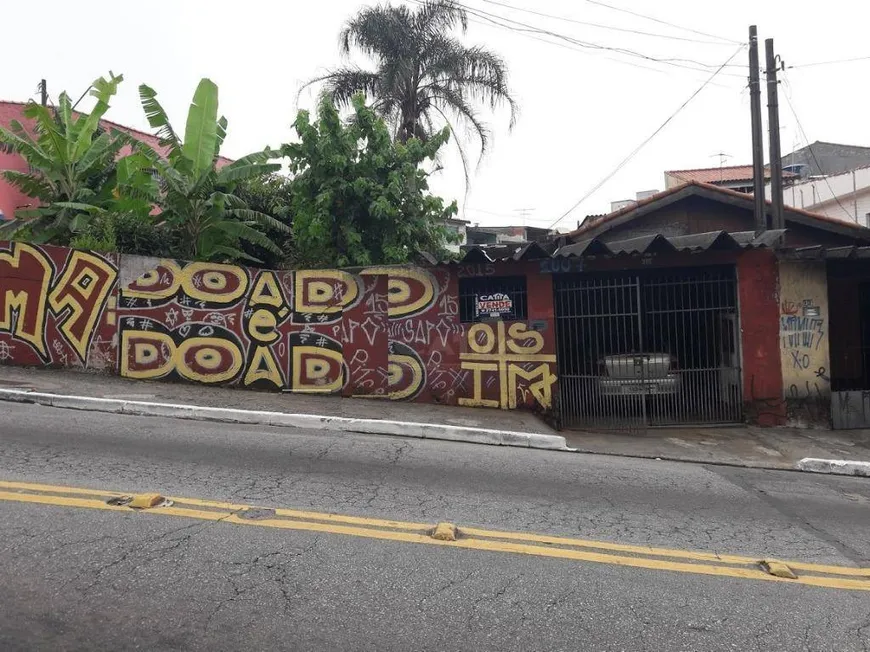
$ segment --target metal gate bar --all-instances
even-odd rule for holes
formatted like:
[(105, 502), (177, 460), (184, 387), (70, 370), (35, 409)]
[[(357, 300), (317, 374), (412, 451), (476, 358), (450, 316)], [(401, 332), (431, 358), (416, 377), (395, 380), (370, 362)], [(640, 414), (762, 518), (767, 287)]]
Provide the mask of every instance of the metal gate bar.
[(560, 385), (560, 413), (565, 427), (632, 430), (652, 426), (737, 422), (742, 418), (735, 276), (733, 268), (720, 268), (669, 270), (635, 274), (589, 274), (560, 276), (555, 282), (555, 295)]

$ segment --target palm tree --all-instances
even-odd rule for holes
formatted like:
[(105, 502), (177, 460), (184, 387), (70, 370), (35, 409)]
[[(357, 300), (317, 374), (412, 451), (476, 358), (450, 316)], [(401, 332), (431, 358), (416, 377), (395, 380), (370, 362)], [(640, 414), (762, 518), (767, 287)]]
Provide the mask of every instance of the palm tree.
[(180, 257), (211, 261), (258, 260), (242, 250), (243, 241), (279, 256), (282, 250), (263, 232), (268, 229), (284, 233), (289, 232), (288, 226), (270, 216), (250, 208), (235, 192), (238, 183), (268, 175), (281, 169), (279, 163), (268, 163), (274, 156), (269, 149), (248, 155), (218, 169), (217, 162), (226, 133), (227, 120), (223, 117), (218, 118), (218, 88), (210, 79), (201, 79), (189, 109), (183, 140), (174, 130), (153, 89), (143, 84), (139, 88), (142, 105), (150, 125), (157, 130), (161, 145), (168, 148), (168, 155), (165, 159), (144, 144), (138, 144), (130, 158), (142, 157), (135, 165), (142, 167), (151, 166), (160, 180), (161, 189), (152, 199), (166, 227), (176, 237), (175, 250)]
[[(510, 125), (514, 124), (517, 106), (509, 91), (506, 66), (501, 57), (480, 46), (468, 47), (451, 34), (457, 29), (464, 35), (469, 21), (466, 10), (449, 0), (425, 0), (417, 10), (403, 6), (382, 5), (363, 9), (345, 25), (340, 37), (340, 49), (346, 57), (357, 49), (375, 62), (375, 70), (367, 70), (355, 65), (346, 66), (309, 81), (303, 88), (324, 81), (324, 92), (338, 105), (349, 106), (354, 95), (363, 92), (373, 103), (371, 107), (393, 127), (395, 139), (403, 142), (413, 137), (424, 141), (445, 125), (455, 132), (454, 122), (467, 128), (479, 138), (482, 156), (486, 151), (490, 132), (477, 111), (477, 104), (486, 104), (492, 109), (505, 103), (511, 111)], [(467, 173), (466, 159), (460, 144), (460, 150)]]

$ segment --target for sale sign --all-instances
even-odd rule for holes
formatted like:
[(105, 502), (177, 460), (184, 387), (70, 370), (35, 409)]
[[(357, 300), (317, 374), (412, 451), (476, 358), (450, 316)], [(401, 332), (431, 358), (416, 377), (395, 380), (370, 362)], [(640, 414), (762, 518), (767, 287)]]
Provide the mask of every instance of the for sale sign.
[(481, 295), (477, 296), (475, 309), (477, 317), (486, 316), (493, 318), (498, 318), (512, 313), (513, 309), (513, 301), (509, 296), (503, 293), (493, 293), (495, 294)]

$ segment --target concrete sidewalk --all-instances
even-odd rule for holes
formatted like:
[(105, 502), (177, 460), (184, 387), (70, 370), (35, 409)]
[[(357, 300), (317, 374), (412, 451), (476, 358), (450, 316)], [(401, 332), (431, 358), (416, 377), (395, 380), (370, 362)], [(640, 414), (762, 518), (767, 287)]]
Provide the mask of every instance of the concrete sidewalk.
[[(253, 424), (360, 432), (556, 450), (566, 450), (565, 439), (531, 413), (369, 399), (353, 399), (330, 396), (250, 391), (222, 387), (125, 379), (120, 377), (65, 370), (35, 369), (0, 366), (0, 399), (33, 402), (61, 407), (121, 413)], [(33, 392), (32, 401), (21, 392)]]
[(798, 469), (799, 462), (806, 458), (820, 458), (826, 460), (849, 460), (870, 461), (870, 430), (854, 430), (840, 431), (817, 429), (734, 427), (663, 428), (627, 433), (610, 431), (606, 432), (564, 431), (567, 444), (579, 452), (761, 468), (778, 469)]
[[(525, 412), (324, 396), (261, 392), (188, 384), (130, 380), (119, 377), (63, 370), (30, 369), (0, 366), (0, 390), (18, 390), (123, 401), (179, 405), (194, 412), (186, 417), (228, 421), (232, 419), (204, 417), (196, 408), (215, 408), (215, 412), (240, 410), (273, 414), (261, 423), (302, 427), (328, 427), (339, 430), (412, 436), (556, 449), (570, 448), (587, 453), (776, 469), (796, 469), (803, 458), (870, 461), (870, 430), (841, 431), (775, 428), (737, 427), (653, 429), (629, 433), (609, 431), (555, 431), (533, 414)], [(275, 415), (286, 417), (310, 415), (310, 420), (276, 419)], [(179, 411), (161, 416), (183, 416)], [(144, 413), (130, 408), (129, 413)]]

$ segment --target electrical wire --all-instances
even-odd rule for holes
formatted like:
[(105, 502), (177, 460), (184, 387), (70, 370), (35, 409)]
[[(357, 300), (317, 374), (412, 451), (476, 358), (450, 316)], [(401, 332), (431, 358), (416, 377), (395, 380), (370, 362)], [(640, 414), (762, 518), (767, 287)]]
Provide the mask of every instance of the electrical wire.
[[(529, 33), (525, 31), (515, 31), (519, 35), (543, 43), (587, 55), (591, 55), (588, 49), (573, 46), (568, 43), (557, 41), (552, 41)], [(669, 74), (671, 71), (653, 67), (635, 62), (617, 58), (598, 53), (597, 55), (604, 59), (624, 65), (644, 70), (652, 71), (661, 74)], [(481, 20), (473, 18), (469, 18), (470, 22), (487, 27), (504, 27), (510, 30), (511, 28), (488, 18)], [(714, 82), (710, 85), (731, 90), (735, 87)], [(701, 69), (695, 69), (690, 67), (685, 70), (708, 73), (709, 71)], [(692, 79), (698, 80), (698, 76), (693, 76)], [(746, 89), (746, 83), (742, 86)], [(679, 68), (685, 68), (680, 65)]]
[[(520, 33), (530, 32), (550, 36), (584, 48), (594, 50), (609, 51), (674, 67), (707, 73), (717, 65), (684, 58), (660, 58), (625, 48), (613, 47), (578, 39), (567, 35), (475, 8), (454, 0), (454, 4), (463, 9), (470, 14), (506, 29)], [(746, 76), (732, 73), (723, 73), (726, 75), (743, 79)], [(425, 0), (410, 0), (421, 6), (425, 6)]]
[(720, 41), (703, 40), (663, 34), (625, 28), (579, 20), (563, 16), (546, 13), (493, 0), (480, 0), (483, 2), (499, 6), (513, 10), (538, 16), (580, 25), (615, 31), (640, 35), (649, 37), (666, 39), (685, 42), (722, 46), (731, 44)]
[(847, 63), (868, 60), (870, 60), (870, 56), (861, 56), (859, 57), (847, 58), (843, 59), (824, 61), (793, 65), (786, 67), (789, 69), (797, 69), (827, 65)]
[(699, 95), (726, 66), (744, 49), (745, 45), (741, 44), (735, 52), (697, 89), (648, 137), (644, 140), (607, 175), (596, 184), (548, 227), (552, 230), (556, 225), (567, 217), (578, 207), (611, 179), (636, 156), (638, 152), (659, 134), (693, 99)]
[[(675, 57), (662, 58), (649, 55), (626, 48), (614, 47), (583, 40), (534, 25), (502, 16), (502, 15), (477, 9), (457, 1), (453, 3), (481, 18), (498, 20), (510, 23), (516, 27), (505, 25), (501, 26), (518, 31), (530, 31), (554, 37), (586, 48), (598, 50), (605, 50), (639, 58), (654, 62), (706, 72), (719, 67), (715, 64), (711, 64), (691, 59)], [(680, 64), (693, 64), (702, 68), (697, 68)], [(743, 79), (744, 75), (737, 75)]]
[(612, 5), (596, 0), (585, 0), (589, 3), (616, 11), (628, 14), (678, 29), (726, 42), (730, 44), (740, 44), (741, 42), (716, 35), (685, 27), (672, 23), (650, 16)]
[[(799, 131), (804, 140), (807, 144), (807, 148), (820, 173), (824, 175), (823, 178), (832, 196), (841, 210), (843, 211), (845, 215), (850, 216), (851, 214), (843, 205), (831, 185), (828, 176), (823, 170), (813, 149), (810, 141), (797, 114), (790, 96), (792, 88), (786, 76), (783, 72), (783, 82), (788, 91), (783, 94), (797, 125)], [(856, 211), (855, 218), (856, 223), (858, 223), (858, 216)]]

